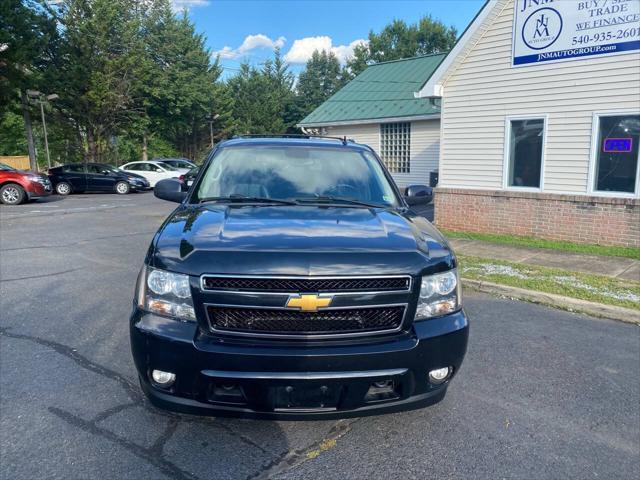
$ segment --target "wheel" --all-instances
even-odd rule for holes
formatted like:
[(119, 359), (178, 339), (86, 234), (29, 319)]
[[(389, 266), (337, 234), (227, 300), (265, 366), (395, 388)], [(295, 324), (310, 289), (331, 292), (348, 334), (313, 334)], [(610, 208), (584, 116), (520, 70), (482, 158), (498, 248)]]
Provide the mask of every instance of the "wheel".
[(25, 200), (26, 196), (24, 189), (20, 185), (14, 184), (8, 184), (3, 186), (0, 190), (0, 201), (5, 204), (10, 205), (17, 205), (21, 203)]
[(123, 194), (121, 195), (128, 194), (130, 191), (130, 186), (127, 182), (121, 181), (117, 183), (116, 182), (115, 189), (118, 194)]
[(55, 190), (56, 188), (56, 193), (63, 196), (69, 195), (71, 192), (71, 186), (69, 183), (65, 182), (61, 182), (56, 185)]

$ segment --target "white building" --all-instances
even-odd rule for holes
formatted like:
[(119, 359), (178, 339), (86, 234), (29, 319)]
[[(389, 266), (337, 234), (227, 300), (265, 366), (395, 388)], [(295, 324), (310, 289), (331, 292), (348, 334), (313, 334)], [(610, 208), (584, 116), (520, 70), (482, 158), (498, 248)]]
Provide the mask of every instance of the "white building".
[(439, 188), (436, 195), (436, 223), (450, 229), (523, 235), (591, 243), (640, 246), (640, 182), (639, 178), (640, 104), (640, 0), (612, 2), (565, 0), (494, 0), (487, 3), (446, 58), (416, 95), (422, 98), (439, 98), (442, 102), (442, 126)]
[(430, 173), (438, 170), (440, 127), (440, 113), (439, 102), (426, 98), (415, 98), (415, 92), (420, 89), (446, 56), (441, 54), (424, 56), (376, 64), (369, 67), (299, 123), (305, 131), (312, 131), (332, 136), (346, 137), (369, 145), (376, 150), (399, 185), (424, 184), (429, 182)]
[[(434, 135), (429, 140), (434, 149), (439, 149), (439, 182), (435, 197), (435, 223), (447, 229), (520, 235), (592, 243), (640, 247), (640, 1), (548, 0), (489, 0), (447, 56), (423, 82), (414, 95), (441, 106), (439, 145)], [(382, 125), (337, 125), (327, 132), (350, 136), (371, 145), (381, 154)], [(437, 167), (433, 160), (425, 170), (419, 166), (407, 177), (394, 173), (399, 183), (427, 183), (426, 171)], [(388, 166), (390, 160), (382, 154)]]

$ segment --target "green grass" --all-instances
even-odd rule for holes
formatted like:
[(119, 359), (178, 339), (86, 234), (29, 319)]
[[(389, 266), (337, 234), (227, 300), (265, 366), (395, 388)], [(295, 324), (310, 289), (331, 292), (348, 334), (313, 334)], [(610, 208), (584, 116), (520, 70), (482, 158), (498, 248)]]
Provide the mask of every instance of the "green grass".
[(449, 238), (454, 238), (485, 241), (493, 243), (509, 245), (542, 248), (594, 255), (625, 257), (640, 260), (640, 248), (634, 247), (625, 247), (607, 246), (591, 244), (581, 244), (564, 241), (550, 240), (510, 235), (490, 234), (466, 232), (458, 232), (442, 230), (442, 233)]
[(640, 283), (602, 276), (528, 265), (477, 257), (458, 255), (460, 273), (463, 278), (486, 281), (521, 288), (555, 294), (588, 301), (640, 310)]

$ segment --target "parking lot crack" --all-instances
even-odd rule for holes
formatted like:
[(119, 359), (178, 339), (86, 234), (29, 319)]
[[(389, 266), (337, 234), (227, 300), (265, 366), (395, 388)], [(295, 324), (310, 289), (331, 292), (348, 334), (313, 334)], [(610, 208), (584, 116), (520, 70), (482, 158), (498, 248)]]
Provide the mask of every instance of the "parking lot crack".
[(180, 423), (178, 418), (174, 418), (170, 420), (166, 428), (150, 449), (151, 452), (158, 456), (162, 456), (163, 454), (164, 447), (171, 438), (177, 429)]
[(269, 463), (264, 465), (260, 470), (246, 478), (246, 480), (267, 480), (279, 474), (296, 467), (309, 460), (315, 459), (325, 451), (332, 449), (337, 445), (337, 441), (351, 431), (352, 425), (356, 423), (359, 419), (348, 421), (340, 420), (331, 428), (326, 436), (321, 440), (304, 449), (298, 449), (285, 452)]
[(32, 279), (40, 279), (71, 273), (82, 269), (80, 268), (76, 268), (72, 269), (66, 270), (60, 272), (56, 272), (45, 274), (41, 274), (33, 276), (22, 277), (6, 279), (0, 279), (0, 282), (4, 283), (9, 282), (20, 281)]
[(264, 448), (256, 443), (248, 437), (236, 431), (227, 425), (220, 422), (214, 422), (213, 425), (224, 430), (241, 441), (249, 446), (256, 448), (263, 453), (269, 453)]
[(110, 431), (97, 425), (94, 421), (87, 421), (64, 410), (54, 407), (49, 407), (48, 410), (53, 414), (67, 423), (86, 432), (103, 438), (115, 444), (159, 469), (164, 474), (174, 480), (195, 480), (199, 478), (195, 475), (185, 471), (159, 454), (158, 450), (163, 448), (164, 443), (174, 433), (177, 423), (170, 425), (162, 436), (163, 442), (159, 444), (157, 442), (150, 448), (145, 448), (117, 435)]
[(135, 407), (139, 403), (125, 403), (127, 404), (116, 405), (118, 406), (111, 407), (99, 413), (94, 417), (93, 422), (98, 423), (108, 418), (129, 408)]
[(205, 423), (210, 426), (223, 430), (230, 435), (236, 438), (248, 446), (255, 448), (266, 454), (270, 452), (255, 442), (249, 437), (240, 433), (227, 425), (214, 418), (201, 417), (180, 417), (183, 422), (198, 423)]
[(75, 349), (69, 346), (50, 340), (29, 335), (10, 332), (8, 328), (0, 328), (0, 336), (14, 339), (25, 340), (47, 347), (68, 358), (84, 369), (115, 381), (123, 388), (128, 395), (137, 405), (143, 403), (143, 398), (141, 393), (137, 386), (122, 375), (83, 356)]

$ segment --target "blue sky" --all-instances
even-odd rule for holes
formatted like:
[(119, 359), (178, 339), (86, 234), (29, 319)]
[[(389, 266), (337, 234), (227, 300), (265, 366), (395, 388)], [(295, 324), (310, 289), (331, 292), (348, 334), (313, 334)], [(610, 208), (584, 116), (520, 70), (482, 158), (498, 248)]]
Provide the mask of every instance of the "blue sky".
[(258, 65), (271, 56), (274, 46), (280, 46), (292, 71), (298, 72), (315, 48), (332, 48), (342, 61), (348, 56), (357, 42), (366, 39), (370, 30), (377, 32), (395, 18), (411, 23), (427, 14), (457, 28), (460, 35), (485, 2), (483, 0), (322, 0), (172, 0), (177, 9), (184, 7), (188, 8), (190, 19), (195, 22), (197, 30), (206, 35), (208, 44), (212, 51), (221, 53), (221, 62), (225, 69), (224, 76), (232, 75), (244, 59)]

